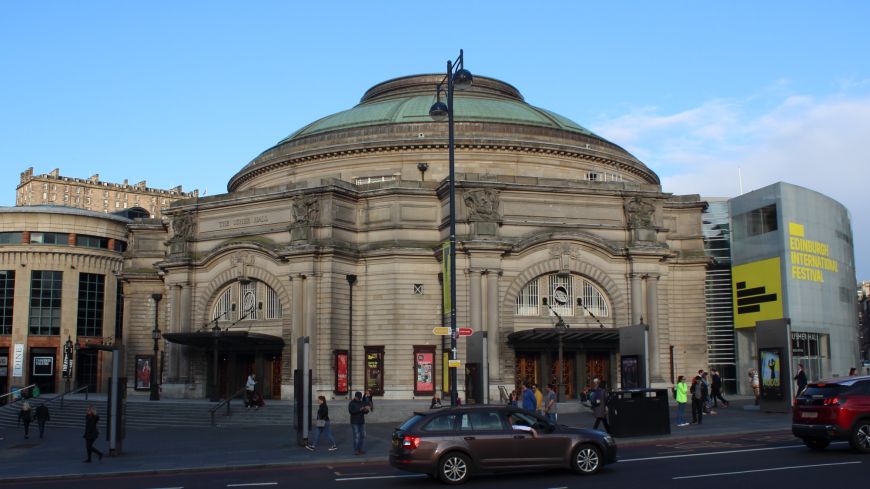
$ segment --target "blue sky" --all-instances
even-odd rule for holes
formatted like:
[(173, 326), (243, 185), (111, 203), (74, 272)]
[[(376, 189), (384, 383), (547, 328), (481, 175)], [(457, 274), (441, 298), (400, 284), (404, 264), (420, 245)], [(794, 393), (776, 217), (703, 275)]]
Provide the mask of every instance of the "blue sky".
[(196, 188), (211, 194), (225, 192), (228, 179), (260, 152), (310, 121), (354, 106), (368, 87), (392, 77), (441, 71), (462, 47), (471, 72), (504, 80), (519, 88), (529, 103), (563, 114), (632, 152), (662, 177), (664, 191), (729, 197), (738, 194), (738, 167), (745, 192), (781, 180), (815, 189), (842, 202), (852, 213), (859, 279), (870, 279), (870, 260), (865, 256), (870, 237), (870, 222), (862, 208), (866, 198), (861, 173), (868, 166), (863, 145), (870, 137), (870, 2), (639, 2), (449, 2), (160, 2), (5, 1), (0, 6), (0, 148), (0, 205), (12, 205), (20, 172), (31, 166), (40, 174), (59, 168), (64, 176), (87, 177), (98, 172), (105, 181), (146, 180), (150, 186)]

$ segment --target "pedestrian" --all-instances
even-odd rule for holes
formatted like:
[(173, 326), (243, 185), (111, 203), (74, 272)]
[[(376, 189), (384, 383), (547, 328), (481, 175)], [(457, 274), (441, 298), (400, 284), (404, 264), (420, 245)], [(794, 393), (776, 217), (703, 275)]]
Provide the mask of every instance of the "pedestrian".
[(708, 399), (709, 393), (707, 386), (701, 375), (696, 376), (690, 389), (692, 396), (692, 423), (702, 424), (702, 420), (704, 411), (704, 405)]
[(518, 401), (518, 397), (517, 392), (516, 390), (512, 390), (509, 396), (508, 401), (508, 405), (512, 407), (517, 407), (519, 406)]
[(338, 449), (330, 427), (330, 422), (328, 412), (328, 408), (325, 397), (321, 395), (317, 397), (319, 405), (315, 422), (315, 427), (313, 431), (313, 441), (304, 447), (311, 451), (315, 450), (322, 433), (325, 437), (331, 443), (329, 451), (334, 451)]
[(722, 380), (718, 369), (711, 368), (711, 390), (710, 395), (714, 407), (718, 408), (718, 401), (722, 402), (723, 407), (727, 407), (731, 404), (722, 395), (721, 391), (722, 385)]
[(45, 427), (45, 423), (50, 420), (50, 413), (48, 408), (44, 403), (40, 403), (40, 405), (36, 408), (35, 412), (35, 416), (38, 424), (39, 432), (39, 436), (41, 440), (43, 437)]
[(685, 382), (685, 376), (679, 375), (675, 388), (675, 399), (677, 403), (677, 426), (681, 427), (689, 425), (689, 423), (685, 421), (685, 407), (687, 403), (687, 394), (688, 388)]
[(246, 408), (250, 409), (253, 404), (253, 400), (256, 382), (256, 374), (252, 372), (247, 378), (245, 386), (245, 404)]
[(610, 434), (609, 425), (607, 419), (608, 412), (607, 408), (608, 396), (606, 389), (606, 381), (596, 379), (593, 383), (593, 389), (590, 395), (590, 401), (593, 409), (593, 413), (596, 419), (594, 424), (593, 429), (597, 430), (600, 423), (602, 423), (606, 432)]
[(371, 389), (365, 389), (362, 399), (363, 405), (367, 407), (369, 413), (374, 411), (373, 399), (373, 395)]
[(18, 418), (18, 424), (23, 423), (24, 427), (24, 434), (25, 439), (29, 438), (29, 426), (33, 419), (33, 413), (31, 405), (28, 401), (24, 401), (19, 411)]
[(82, 462), (89, 463), (92, 461), (92, 453), (96, 453), (100, 461), (103, 457), (103, 453), (94, 447), (94, 443), (99, 435), (98, 427), (99, 417), (94, 407), (92, 405), (88, 407), (86, 416), (84, 437), (86, 442), (87, 459)]
[(858, 375), (858, 373), (857, 368), (853, 367), (851, 368), (850, 368), (848, 376), (854, 376)]
[(753, 391), (755, 398), (754, 405), (759, 405), (760, 399), (760, 383), (758, 371), (754, 368), (749, 370), (748, 375), (750, 379), (751, 387)]
[(553, 424), (557, 424), (557, 398), (553, 384), (547, 384), (544, 400), (544, 412), (548, 420)]
[(431, 400), (430, 405), (430, 409), (438, 409), (442, 407), (442, 405), (441, 400), (439, 396), (435, 395)]
[(530, 384), (524, 386), (522, 397), (522, 408), (533, 413), (536, 411), (537, 406), (537, 402), (533, 391)]
[(532, 386), (536, 402), (536, 406), (535, 411), (537, 414), (542, 415), (543, 413), (543, 406), (544, 396), (537, 384), (533, 384)]
[(361, 455), (365, 453), (364, 447), (365, 433), (365, 421), (364, 416), (370, 412), (368, 406), (364, 405), (362, 392), (357, 391), (347, 407), (350, 415), (350, 422), (353, 434), (354, 455)]
[(806, 373), (804, 372), (803, 365), (799, 363), (798, 366), (798, 371), (794, 378), (796, 382), (797, 386), (796, 396), (799, 396), (803, 391), (808, 383)]

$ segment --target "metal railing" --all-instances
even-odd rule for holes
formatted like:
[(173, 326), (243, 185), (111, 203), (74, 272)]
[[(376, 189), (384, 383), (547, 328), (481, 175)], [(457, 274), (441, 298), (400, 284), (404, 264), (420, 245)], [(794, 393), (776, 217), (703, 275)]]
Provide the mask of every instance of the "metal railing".
[(225, 405), (226, 407), (226, 416), (232, 416), (230, 405), (230, 401), (235, 398), (239, 397), (245, 391), (245, 387), (242, 387), (234, 393), (225, 399), (209, 410), (211, 421), (212, 426), (215, 426), (215, 414), (218, 409)]
[(10, 396), (14, 396), (9, 404), (11, 404), (23, 398), (24, 398), (24, 393), (29, 389), (36, 387), (36, 384), (32, 384), (21, 388), (2, 395), (0, 395), (0, 405), (4, 404), (4, 399)]
[[(78, 393), (84, 391), (85, 393), (85, 400), (88, 400), (88, 391), (91, 386), (85, 385), (66, 393), (56, 395), (43, 401), (44, 398), (39, 398), (43, 404), (47, 405), (56, 401), (60, 400), (60, 407), (63, 408), (65, 396)], [(3, 405), (2, 399), (11, 395), (18, 394), (29, 388), (33, 387), (37, 384), (33, 384), (17, 391), (4, 394), (0, 397), (0, 405)], [(10, 404), (22, 400), (29, 400), (38, 399), (32, 397), (26, 398), (22, 395), (21, 395), (8, 404)]]

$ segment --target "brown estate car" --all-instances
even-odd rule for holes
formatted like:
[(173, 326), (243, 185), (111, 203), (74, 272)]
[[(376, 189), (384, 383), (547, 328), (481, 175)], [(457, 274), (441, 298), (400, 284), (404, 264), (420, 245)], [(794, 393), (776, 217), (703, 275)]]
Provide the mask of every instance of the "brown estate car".
[(603, 432), (554, 424), (526, 410), (508, 406), (484, 405), (442, 409), (424, 413), (416, 413), (393, 432), (390, 460), (392, 466), (401, 470), (427, 474), (448, 484), (464, 483), (472, 473), (561, 468), (569, 468), (580, 474), (594, 474), (606, 464), (615, 462), (617, 458), (617, 447), (612, 437)]

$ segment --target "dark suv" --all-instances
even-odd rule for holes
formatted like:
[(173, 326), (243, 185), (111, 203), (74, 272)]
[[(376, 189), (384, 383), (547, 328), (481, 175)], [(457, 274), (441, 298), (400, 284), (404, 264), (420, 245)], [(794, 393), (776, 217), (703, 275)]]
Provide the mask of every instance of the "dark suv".
[(808, 447), (818, 450), (826, 448), (832, 440), (848, 440), (854, 450), (864, 453), (870, 453), (870, 376), (855, 376), (843, 378), (831, 379), (809, 384), (801, 394), (794, 400), (792, 433), (802, 439)]
[(605, 465), (617, 461), (617, 448), (613, 439), (604, 432), (552, 424), (543, 418), (522, 409), (504, 406), (487, 405), (450, 408), (415, 414), (394, 431), (389, 459), (392, 466), (401, 470), (428, 474), (432, 478), (451, 484), (464, 483), (472, 473), (555, 468), (569, 468), (580, 474), (594, 474)]

